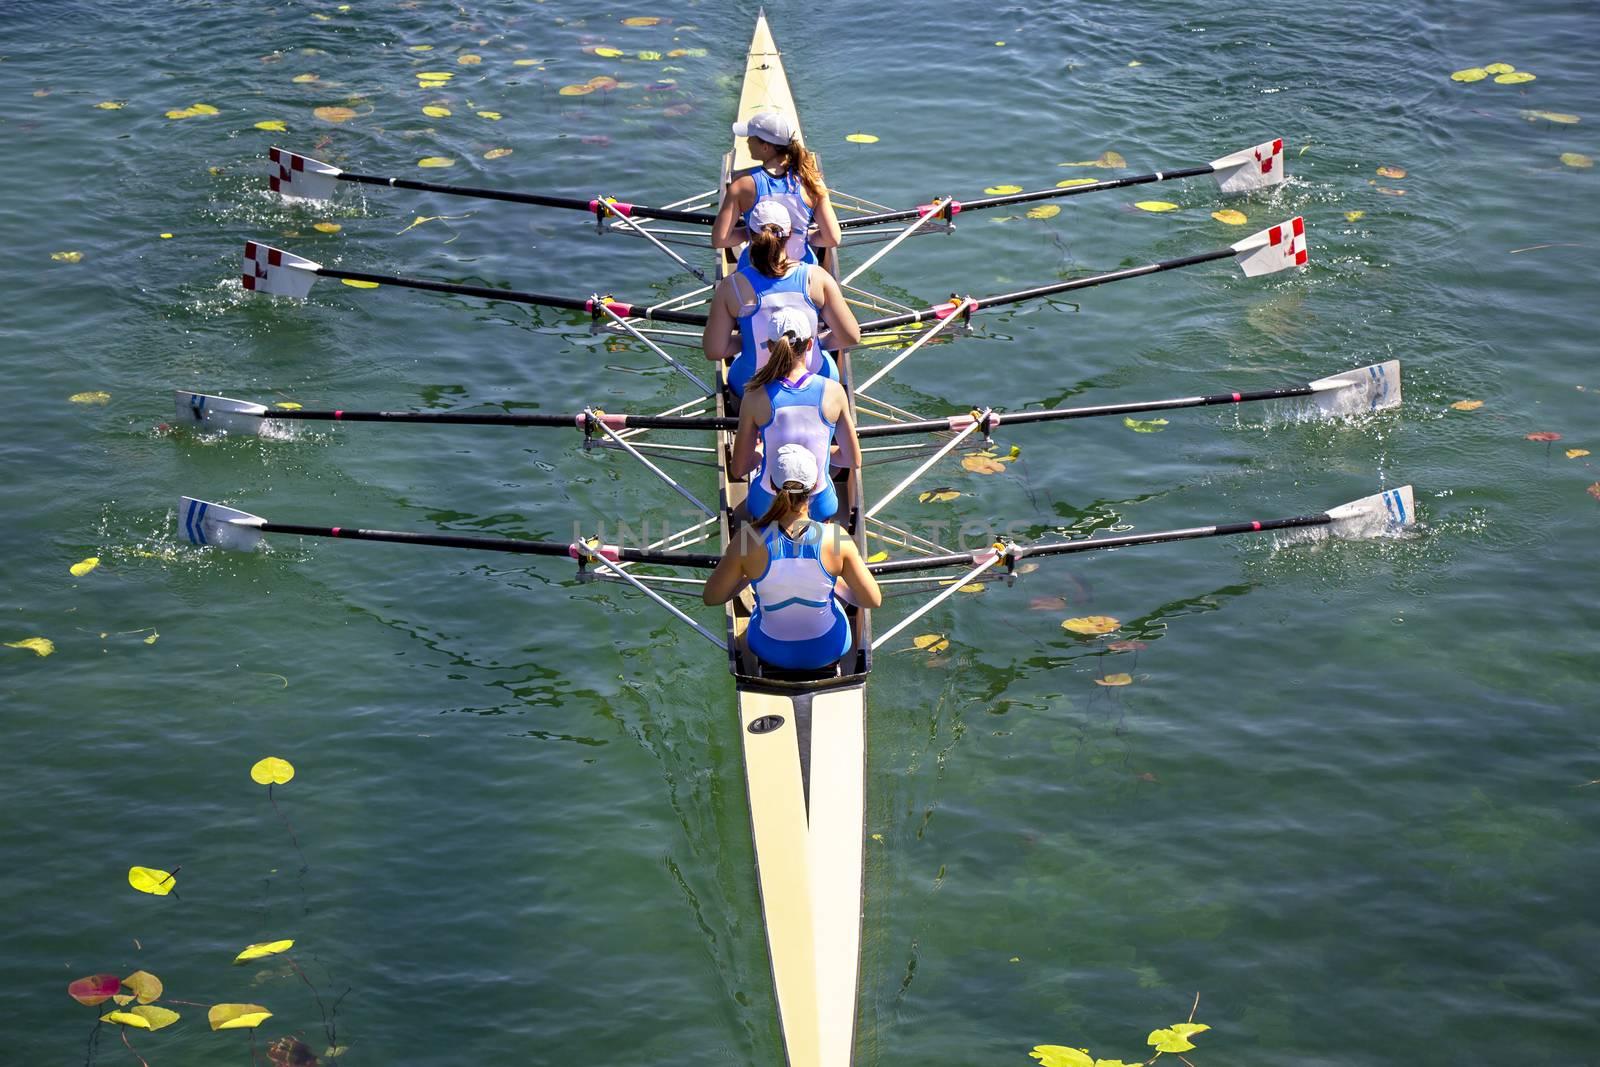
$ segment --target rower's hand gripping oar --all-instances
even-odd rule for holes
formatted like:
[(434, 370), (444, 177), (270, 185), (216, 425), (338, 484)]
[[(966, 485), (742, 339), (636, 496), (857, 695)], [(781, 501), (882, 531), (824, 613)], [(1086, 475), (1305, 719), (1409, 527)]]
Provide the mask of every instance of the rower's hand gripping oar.
[(920, 205), (916, 208), (863, 215), (840, 221), (843, 230), (913, 219), (935, 213), (949, 222), (959, 213), (1068, 197), (1151, 183), (1209, 175), (1214, 176), (1222, 194), (1245, 194), (1281, 183), (1286, 176), (1282, 139), (1278, 138), (1222, 157), (1206, 165), (1105, 180), (1079, 185), (1000, 195), (966, 201), (948, 198)]
[[(1233, 257), (1246, 277), (1255, 277), (1307, 265), (1308, 258), (1303, 217), (1298, 217), (1260, 231), (1222, 249), (1022, 290), (966, 299), (965, 310), (980, 310), (1012, 304)], [(861, 322), (858, 327), (864, 333), (948, 318), (955, 309), (947, 303), (934, 307)]]
[(313, 158), (275, 147), (270, 150), (271, 171), (268, 184), (273, 192), (286, 196), (318, 200), (331, 200), (338, 181), (382, 186), (474, 198), (581, 211), (592, 214), (599, 222), (612, 215), (630, 219), (640, 218), (710, 226), (715, 220), (715, 214), (642, 206), (607, 198), (588, 199), (448, 185), (402, 178), (356, 174)]
[(704, 314), (652, 308), (607, 299), (580, 298), (533, 292), (509, 290), (330, 268), (316, 262), (255, 241), (246, 241), (241, 282), (244, 289), (251, 292), (305, 299), (316, 279), (322, 277), (475, 297), (487, 300), (527, 304), (584, 312), (600, 318), (606, 307), (620, 316), (691, 325), (704, 326), (708, 317)]

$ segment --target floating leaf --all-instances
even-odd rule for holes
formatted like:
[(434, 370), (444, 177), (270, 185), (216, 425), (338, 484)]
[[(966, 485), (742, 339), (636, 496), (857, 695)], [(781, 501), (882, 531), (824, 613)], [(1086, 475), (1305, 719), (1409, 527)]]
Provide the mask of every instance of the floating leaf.
[(162, 239), (172, 239), (175, 235), (169, 232), (168, 232), (164, 232), (157, 235)]
[(1381, 177), (1398, 180), (1407, 177), (1407, 172), (1402, 168), (1384, 165), (1377, 168), (1376, 173)]
[(1581, 169), (1587, 169), (1594, 167), (1594, 160), (1588, 155), (1573, 152), (1561, 153), (1560, 160), (1565, 166)]
[(5, 647), (32, 650), (38, 657), (46, 657), (54, 653), (55, 647), (51, 640), (41, 637), (30, 637), (18, 641), (5, 643)]
[(1143, 65), (1141, 61), (1133, 60), (1128, 62), (1127, 66), (1130, 68), (1135, 68), (1139, 67)]
[(140, 1004), (148, 1004), (158, 999), (163, 991), (163, 985), (158, 977), (140, 969), (122, 980), (122, 985), (132, 989)]
[(1026, 217), (1036, 219), (1049, 219), (1059, 214), (1061, 210), (1060, 206), (1056, 205), (1041, 205), (1028, 210)]
[[(275, 1067), (318, 1067), (319, 1060), (311, 1048), (294, 1036), (284, 1035), (268, 1045), (266, 1052), (268, 1061)], [(338, 1055), (339, 1051), (329, 1048), (323, 1055), (332, 1058)]]
[(97, 102), (94, 107), (98, 109), (107, 110), (115, 110), (125, 108), (125, 102), (121, 101), (108, 101)]
[(502, 113), (488, 110), (476, 111), (477, 116), (486, 120), (497, 121), (503, 118)]
[(1008, 184), (1002, 184), (985, 188), (984, 193), (991, 195), (1002, 195), (1022, 192), (1022, 187), (1018, 185)]
[(1136, 652), (1145, 650), (1148, 646), (1146, 643), (1134, 640), (1126, 640), (1109, 643), (1106, 647), (1110, 650), (1119, 652), (1128, 651)]
[(1207, 1024), (1183, 1023), (1166, 1028), (1153, 1031), (1147, 1038), (1147, 1044), (1155, 1047), (1158, 1052), (1169, 1053), (1180, 1053), (1196, 1047), (1187, 1038), (1210, 1029)]
[(607, 58), (617, 58), (624, 54), (622, 50), (612, 47), (602, 47), (593, 48), (593, 54)]
[(1162, 418), (1147, 420), (1134, 419), (1130, 416), (1125, 416), (1123, 420), (1125, 427), (1140, 433), (1156, 433), (1169, 424), (1169, 420)]
[(143, 639), (143, 644), (152, 645), (158, 641), (160, 636), (159, 632), (153, 632)]
[(447, 81), (452, 79), (455, 75), (454, 72), (444, 71), (428, 71), (426, 72), (420, 72), (415, 76), (419, 79)]
[(1402, 196), (1406, 194), (1406, 190), (1402, 189), (1384, 187), (1379, 186), (1376, 191), (1386, 195), (1397, 196)]
[(449, 83), (445, 80), (433, 79), (426, 79), (424, 80), (419, 80), (418, 85), (419, 89), (429, 89), (443, 87)]
[(1041, 1067), (1094, 1067), (1094, 1060), (1085, 1049), (1078, 1049), (1057, 1045), (1040, 1045), (1034, 1047), (1028, 1055), (1039, 1061)]
[(333, 123), (342, 123), (357, 117), (357, 112), (352, 108), (341, 106), (324, 106), (313, 109), (313, 115), (318, 119)]
[(1561, 440), (1563, 435), (1557, 432), (1549, 431), (1537, 431), (1525, 435), (1525, 440), (1542, 443), (1547, 443)]
[(100, 1021), (107, 1021), (124, 1025), (129, 1025), (139, 1029), (151, 1029), (151, 1023), (146, 1019), (130, 1011), (115, 1010), (100, 1017)]
[(1590, 495), (1600, 501), (1600, 482), (1596, 482), (1587, 487), (1586, 490)]
[(1558, 124), (1577, 124), (1582, 120), (1576, 115), (1538, 110), (1525, 110), (1520, 112), (1529, 122), (1546, 121)]
[(135, 866), (128, 870), (128, 879), (130, 886), (141, 892), (159, 896), (168, 895), (175, 887), (175, 877), (171, 872)]
[(457, 63), (461, 65), (477, 65), (482, 63), (482, 58), (480, 55), (468, 53), (469, 54), (463, 54), (457, 57)]
[(846, 135), (845, 140), (848, 142), (864, 144), (879, 143), (879, 137), (875, 135), (857, 132)]
[(1537, 76), (1524, 70), (1510, 73), (1503, 73), (1494, 78), (1495, 84), (1521, 84), (1535, 80)]
[(559, 95), (568, 96), (573, 96), (586, 95), (595, 91), (593, 86), (586, 84), (580, 85), (567, 85), (562, 87), (558, 90)]
[(51, 253), (51, 259), (58, 262), (77, 263), (82, 261), (84, 254), (80, 251), (59, 251)]
[(1131, 675), (1126, 673), (1113, 673), (1094, 680), (1097, 685), (1109, 687), (1117, 687), (1130, 685), (1133, 680)]
[(1497, 62), (1486, 65), (1483, 69), (1486, 73), (1500, 75), (1514, 72), (1516, 69), (1513, 65), (1502, 62)]
[(961, 464), (964, 469), (974, 474), (992, 474), (1005, 472), (1005, 465), (994, 457), (979, 454), (965, 456)]
[(1125, 158), (1115, 151), (1107, 151), (1096, 159), (1087, 161), (1078, 161), (1061, 163), (1057, 166), (1070, 167), (1095, 167), (1105, 169), (1121, 168), (1126, 166)]
[(889, 554), (886, 550), (881, 550), (868, 557), (867, 563), (873, 563), (885, 561), (889, 558)]
[(258, 761), (250, 768), (250, 777), (259, 784), (267, 785), (288, 783), (294, 776), (295, 770), (292, 764), (281, 758), (268, 756)]
[(447, 157), (433, 156), (421, 158), (417, 165), (423, 168), (446, 168), (454, 166), (455, 161)]
[(1247, 216), (1234, 209), (1224, 209), (1212, 213), (1211, 217), (1217, 221), (1229, 225), (1242, 225), (1248, 222)]
[(243, 1028), (254, 1028), (274, 1014), (262, 1006), (254, 1004), (224, 1003), (213, 1005), (208, 1011), (208, 1020), (212, 1030)]
[(1354, 222), (1359, 220), (1364, 217), (1365, 213), (1363, 210), (1355, 210), (1353, 211), (1345, 212), (1344, 216), (1348, 222)]
[(1049, 595), (1039, 595), (1031, 598), (1029, 604), (1030, 610), (1039, 611), (1054, 611), (1066, 608), (1068, 603), (1066, 599), (1059, 596)]
[(430, 105), (422, 107), (422, 113), (427, 116), (437, 118), (448, 117), (453, 114), (449, 108), (437, 105)]
[(693, 105), (686, 103), (669, 106), (663, 109), (662, 114), (668, 117), (681, 117), (690, 113), (694, 110)]
[(1450, 75), (1451, 79), (1458, 82), (1475, 82), (1483, 79), (1488, 76), (1488, 72), (1483, 68), (1474, 67), (1456, 71)]
[(1178, 209), (1178, 205), (1170, 202), (1160, 201), (1140, 201), (1133, 205), (1140, 210), (1155, 213), (1159, 213), (1173, 211)]
[(303, 73), (293, 77), (292, 82), (299, 84), (305, 84), (315, 82), (319, 80), (319, 76), (314, 73)]
[(1056, 188), (1067, 188), (1086, 185), (1093, 185), (1098, 184), (1099, 180), (1091, 178), (1074, 178), (1061, 181), (1056, 183)]
[(341, 224), (325, 221), (321, 221), (313, 224), (313, 228), (319, 232), (330, 234), (337, 233), (342, 230)]
[(1120, 625), (1120, 621), (1113, 617), (1097, 615), (1066, 619), (1061, 623), (1061, 627), (1072, 632), (1087, 635), (1099, 635), (1115, 631)]
[(118, 992), (122, 984), (121, 979), (113, 974), (98, 974), (72, 981), (67, 988), (69, 996), (86, 1006), (94, 1006), (104, 1002)]
[(295, 945), (294, 939), (287, 939), (264, 943), (258, 943), (249, 945), (236, 956), (233, 962), (236, 964), (284, 952)]
[(264, 120), (255, 123), (253, 128), (271, 132), (287, 132), (287, 128), (285, 124), (282, 120)]
[(340, 279), (343, 284), (353, 288), (364, 289), (373, 289), (378, 288), (380, 283), (369, 281), (350, 279)]
[(913, 637), (913, 644), (916, 649), (929, 652), (931, 654), (937, 654), (948, 650), (951, 642), (942, 634), (924, 634)]
[[(125, 1012), (115, 1012), (103, 1018), (110, 1018), (110, 1015), (130, 1015), (142, 1020), (142, 1025), (138, 1023), (128, 1023), (143, 1029), (158, 1030), (177, 1022), (181, 1017), (179, 1013), (165, 1007), (154, 1005), (141, 1005), (129, 1009)], [(118, 1018), (110, 1021), (123, 1022), (126, 1020)]]
[(621, 83), (616, 79), (612, 77), (604, 75), (600, 75), (591, 78), (586, 84), (599, 91), (609, 91), (617, 88)]
[(434, 46), (430, 44), (420, 44), (408, 46), (408, 51), (419, 52), (427, 52), (433, 50)]
[(633, 16), (624, 18), (621, 21), (623, 25), (635, 27), (645, 27), (657, 25), (662, 21), (660, 17), (648, 16)]
[(85, 405), (103, 406), (108, 403), (111, 398), (111, 393), (101, 390), (92, 390), (73, 394), (68, 398), (69, 402)]
[(635, 56), (640, 60), (650, 62), (659, 61), (663, 58), (661, 52), (651, 51), (638, 51)]
[(1471, 411), (1482, 407), (1485, 401), (1473, 399), (1467, 399), (1454, 402), (1449, 406), (1454, 410), (1463, 411)]
[(534, 66), (540, 63), (542, 60), (535, 59), (521, 58), (513, 61), (513, 65), (519, 67)]
[(100, 559), (96, 556), (90, 556), (74, 564), (69, 568), (69, 572), (75, 577), (81, 577), (95, 570), (100, 565)]
[(918, 500), (922, 503), (938, 503), (947, 502), (961, 496), (960, 492), (952, 489), (943, 488), (919, 493)]
[(498, 147), (488, 150), (483, 154), (483, 158), (488, 159), (497, 159), (505, 157), (513, 153), (513, 149), (505, 147)]
[(1590, 455), (1590, 451), (1586, 449), (1575, 448), (1566, 450), (1565, 454), (1566, 458), (1572, 459), (1579, 458)]

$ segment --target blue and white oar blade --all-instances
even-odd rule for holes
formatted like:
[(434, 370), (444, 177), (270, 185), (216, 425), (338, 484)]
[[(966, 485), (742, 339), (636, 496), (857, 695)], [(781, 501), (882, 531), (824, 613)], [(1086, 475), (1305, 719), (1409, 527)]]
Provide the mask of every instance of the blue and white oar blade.
[(1393, 535), (1416, 520), (1413, 487), (1406, 485), (1363, 498), (1329, 510), (1327, 514), (1333, 520), (1330, 531), (1333, 535), (1349, 539), (1361, 539)]
[(202, 431), (257, 434), (261, 431), (263, 421), (261, 417), (267, 410), (265, 406), (220, 396), (202, 394), (181, 390), (174, 390), (176, 425)]
[(258, 516), (221, 505), (183, 496), (180, 501), (178, 516), (179, 533), (191, 544), (244, 552), (257, 551), (261, 546), (262, 538), (260, 527), (267, 521)]
[(1389, 409), (1398, 406), (1402, 401), (1400, 360), (1390, 361), (1336, 374), (1313, 381), (1309, 385), (1317, 391), (1314, 399), (1322, 413), (1332, 416), (1349, 416)]
[(271, 191), (286, 196), (320, 200), (326, 200), (332, 197), (341, 169), (332, 165), (286, 150), (274, 147), (270, 151), (271, 172), (268, 179)]
[(304, 299), (316, 279), (320, 264), (258, 242), (246, 241), (244, 253), (242, 284), (247, 291)]
[(1286, 177), (1283, 140), (1279, 138), (1253, 147), (1236, 152), (1213, 161), (1214, 175), (1223, 194), (1245, 193), (1281, 183)]
[(1308, 259), (1303, 218), (1298, 216), (1283, 223), (1258, 232), (1232, 245), (1239, 266), (1246, 276), (1254, 277), (1305, 265)]

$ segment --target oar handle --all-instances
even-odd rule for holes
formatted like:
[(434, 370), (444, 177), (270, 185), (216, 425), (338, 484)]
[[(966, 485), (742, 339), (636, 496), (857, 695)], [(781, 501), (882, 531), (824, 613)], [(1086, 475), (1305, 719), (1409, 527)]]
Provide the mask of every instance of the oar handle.
[[(604, 210), (593, 200), (544, 194), (524, 193), (435, 183), (423, 181), (343, 172), (339, 179), (359, 183), (466, 197), (582, 211), (603, 216)], [(716, 220), (714, 214), (619, 203), (615, 205), (625, 216), (693, 224), (710, 225)]]

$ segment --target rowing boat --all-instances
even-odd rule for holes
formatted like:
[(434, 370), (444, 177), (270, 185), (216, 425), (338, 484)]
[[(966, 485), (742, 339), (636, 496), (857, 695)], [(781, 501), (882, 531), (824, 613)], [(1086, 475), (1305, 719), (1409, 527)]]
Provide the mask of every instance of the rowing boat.
[[(720, 554), (683, 551), (715, 536), (719, 552), (728, 549), (747, 487), (730, 473), (736, 424), (722, 364), (712, 385), (704, 382), (667, 349), (698, 347), (698, 337), (667, 328), (704, 325), (705, 288), (648, 307), (603, 297), (533, 293), (331, 268), (256, 242), (246, 243), (242, 286), (249, 291), (304, 299), (319, 276), (586, 312), (593, 328), (638, 343), (695, 382), (698, 399), (657, 414), (440, 412), (280, 409), (212, 394), (176, 391), (176, 418), (194, 429), (260, 433), (265, 425), (303, 420), (578, 428), (588, 445), (620, 449), (702, 510), (707, 519), (654, 543), (632, 546), (374, 530), (354, 526), (284, 523), (187, 496), (179, 502), (179, 532), (193, 544), (252, 551), (268, 533), (571, 557), (583, 574), (625, 583), (725, 650), (734, 685), (760, 898), (782, 1044), (790, 1067), (845, 1067), (853, 1061), (858, 1001), (865, 829), (865, 689), (874, 651), (970, 583), (1013, 578), (1022, 559), (1252, 533), (1312, 529), (1355, 538), (1384, 534), (1413, 520), (1411, 487), (1391, 489), (1321, 513), (1029, 545), (1005, 541), (964, 552), (883, 522), (879, 516), (890, 502), (965, 443), (988, 440), (1001, 427), (1259, 401), (1303, 400), (1324, 416), (1390, 409), (1401, 402), (1398, 360), (1346, 371), (1303, 384), (1265, 390), (1239, 390), (1141, 403), (1005, 412), (988, 408), (927, 419), (869, 396), (866, 390), (931, 342), (970, 331), (973, 312), (1231, 257), (1249, 277), (1305, 265), (1304, 225), (1297, 218), (1215, 251), (1012, 292), (911, 309), (850, 284), (910, 236), (953, 229), (957, 213), (1210, 174), (1225, 193), (1250, 192), (1282, 180), (1283, 142), (1276, 139), (1198, 166), (1089, 184), (961, 202), (948, 195), (912, 209), (894, 209), (834, 192), (855, 215), (840, 222), (854, 242), (883, 246), (839, 282), (854, 302), (880, 314), (861, 323), (864, 339), (894, 337), (898, 350), (863, 383), (856, 380), (849, 351), (837, 357), (869, 463), (921, 460), (912, 472), (869, 503), (859, 468), (836, 474), (847, 529), (865, 556), (869, 537), (902, 556), (868, 564), (883, 583), (928, 581), (897, 576), (934, 570), (930, 599), (875, 637), (868, 611), (850, 608), (856, 646), (839, 663), (815, 672), (775, 670), (755, 660), (743, 643), (752, 605), (748, 591), (729, 602), (720, 638), (672, 602), (671, 595), (697, 583), (647, 570), (648, 566), (708, 570)], [(326, 198), (343, 181), (586, 211), (611, 230), (646, 240), (704, 282), (711, 278), (669, 245), (706, 246), (704, 231), (671, 228), (710, 225), (716, 196), (737, 173), (756, 165), (739, 139), (722, 160), (719, 189), (663, 207), (643, 207), (605, 196), (589, 199), (465, 188), (357, 173), (274, 148), (272, 189), (288, 196)], [(737, 118), (775, 107), (800, 124), (780, 53), (762, 13), (747, 52)], [(654, 461), (703, 453), (717, 470), (718, 504), (708, 506)], [(657, 430), (711, 432), (710, 448), (687, 447), (649, 438)], [(717, 276), (733, 272), (737, 249), (718, 257)], [(919, 437), (923, 444), (866, 446), (866, 441)]]

